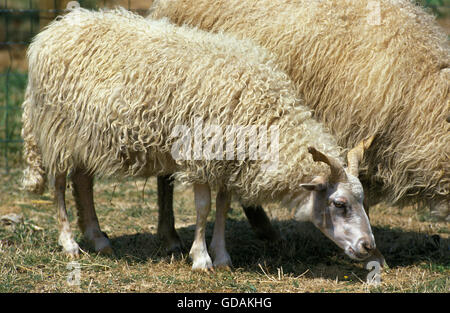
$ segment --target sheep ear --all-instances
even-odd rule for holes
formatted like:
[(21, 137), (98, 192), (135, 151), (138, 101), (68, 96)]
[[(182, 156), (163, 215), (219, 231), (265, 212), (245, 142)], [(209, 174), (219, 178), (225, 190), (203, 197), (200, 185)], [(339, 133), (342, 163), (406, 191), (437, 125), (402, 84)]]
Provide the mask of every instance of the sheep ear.
[(324, 191), (326, 189), (326, 185), (322, 183), (311, 183), (307, 184), (300, 184), (301, 187), (309, 191)]

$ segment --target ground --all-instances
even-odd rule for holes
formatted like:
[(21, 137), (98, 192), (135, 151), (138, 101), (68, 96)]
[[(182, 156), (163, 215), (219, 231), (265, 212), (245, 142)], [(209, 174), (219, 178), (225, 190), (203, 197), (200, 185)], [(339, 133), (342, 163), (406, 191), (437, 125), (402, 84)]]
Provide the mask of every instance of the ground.
[[(20, 190), (20, 170), (14, 170), (8, 175), (0, 175), (0, 217), (11, 212), (23, 215), (23, 221), (14, 225), (0, 224), (0, 292), (450, 292), (450, 232), (449, 223), (439, 223), (432, 220), (427, 211), (410, 208), (400, 209), (381, 204), (371, 210), (371, 221), (377, 244), (390, 267), (382, 271), (381, 282), (378, 286), (365, 283), (368, 272), (363, 263), (350, 260), (339, 248), (311, 225), (294, 222), (289, 211), (272, 204), (265, 207), (275, 226), (279, 228), (284, 238), (283, 243), (271, 244), (258, 240), (252, 231), (239, 205), (234, 202), (227, 224), (227, 246), (233, 261), (234, 268), (230, 271), (217, 271), (211, 274), (191, 272), (191, 260), (186, 252), (180, 256), (166, 256), (156, 233), (158, 215), (156, 201), (156, 179), (99, 180), (95, 187), (95, 198), (100, 224), (113, 243), (114, 256), (102, 256), (95, 254), (83, 241), (77, 228), (73, 197), (68, 188), (67, 201), (73, 230), (84, 252), (78, 260), (80, 285), (69, 285), (70, 278), (74, 279), (74, 267), (70, 267), (71, 260), (63, 254), (57, 240), (56, 210), (50, 191), (41, 196), (34, 196)], [(195, 224), (195, 213), (191, 188), (177, 185), (175, 189), (175, 206), (176, 227), (187, 248), (192, 243)], [(214, 216), (213, 211), (208, 222), (207, 241), (211, 239)]]
[[(7, 175), (2, 171), (5, 167), (0, 157), (0, 217), (9, 213), (20, 214), (24, 220), (10, 226), (0, 222), (0, 292), (446, 292), (450, 292), (450, 224), (433, 222), (426, 210), (407, 208), (400, 209), (381, 204), (371, 210), (371, 221), (377, 245), (386, 258), (389, 268), (383, 270), (380, 286), (368, 285), (365, 280), (369, 273), (361, 262), (352, 261), (329, 240), (309, 224), (302, 224), (292, 221), (290, 212), (275, 205), (268, 206), (266, 210), (285, 238), (282, 243), (266, 243), (256, 238), (238, 204), (234, 202), (227, 224), (227, 245), (234, 264), (232, 271), (217, 271), (211, 274), (193, 273), (187, 253), (172, 257), (166, 255), (156, 234), (157, 227), (156, 184), (154, 177), (148, 180), (101, 180), (96, 183), (95, 192), (97, 210), (102, 228), (109, 235), (115, 254), (109, 257), (97, 255), (84, 243), (77, 228), (72, 193), (67, 190), (67, 200), (73, 229), (84, 252), (74, 265), (62, 252), (57, 240), (56, 210), (51, 191), (41, 196), (34, 196), (20, 190), (20, 169), (13, 170)], [(13, 75), (0, 77), (0, 107), (5, 97), (4, 87), (9, 83), (9, 104), (20, 108), (26, 81), (25, 47), (15, 46), (8, 50), (0, 49), (0, 73), (10, 69)], [(175, 192), (175, 205), (176, 227), (187, 248), (192, 244), (195, 223), (195, 213), (191, 188), (177, 186)], [(10, 166), (20, 166), (21, 149), (18, 144), (9, 148)], [(20, 114), (15, 114), (9, 125), (12, 139), (20, 135)], [(151, 0), (131, 0), (134, 8), (147, 8)], [(450, 17), (438, 19), (439, 23), (450, 36)], [(207, 238), (210, 242), (214, 219), (212, 211), (208, 226)], [(78, 265), (80, 284), (68, 284), (75, 276)], [(4, 125), (0, 119), (0, 133), (4, 133)], [(123, 5), (129, 0), (112, 0)]]

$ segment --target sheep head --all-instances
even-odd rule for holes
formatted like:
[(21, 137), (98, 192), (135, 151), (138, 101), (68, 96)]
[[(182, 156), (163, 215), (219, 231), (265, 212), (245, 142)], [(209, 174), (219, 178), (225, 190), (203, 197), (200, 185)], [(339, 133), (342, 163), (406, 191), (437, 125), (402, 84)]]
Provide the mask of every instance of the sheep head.
[(300, 206), (296, 214), (297, 219), (305, 220), (305, 218), (310, 221), (328, 237), (344, 250), (347, 255), (353, 259), (360, 260), (366, 259), (372, 254), (376, 247), (369, 220), (363, 205), (364, 194), (362, 185), (357, 177), (358, 165), (363, 155), (363, 151), (371, 144), (368, 142), (362, 142), (348, 153), (349, 161), (349, 168), (345, 169), (339, 160), (330, 157), (312, 147), (308, 148), (309, 154), (310, 152), (315, 162), (324, 162), (330, 166), (331, 173), (329, 177), (316, 176), (310, 183), (300, 185), (305, 189), (310, 191), (308, 201)]

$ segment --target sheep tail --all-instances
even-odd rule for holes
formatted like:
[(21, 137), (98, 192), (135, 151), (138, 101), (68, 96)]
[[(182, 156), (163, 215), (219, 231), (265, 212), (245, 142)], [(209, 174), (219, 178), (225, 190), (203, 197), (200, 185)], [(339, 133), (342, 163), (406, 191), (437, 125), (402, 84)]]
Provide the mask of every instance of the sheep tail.
[(22, 189), (39, 194), (43, 194), (46, 184), (46, 173), (43, 166), (42, 157), (39, 147), (38, 147), (36, 138), (33, 132), (31, 113), (30, 111), (32, 102), (30, 98), (26, 95), (23, 105), (22, 126), (22, 137), (24, 141), (23, 150), (23, 155), (26, 166), (23, 172), (22, 185)]

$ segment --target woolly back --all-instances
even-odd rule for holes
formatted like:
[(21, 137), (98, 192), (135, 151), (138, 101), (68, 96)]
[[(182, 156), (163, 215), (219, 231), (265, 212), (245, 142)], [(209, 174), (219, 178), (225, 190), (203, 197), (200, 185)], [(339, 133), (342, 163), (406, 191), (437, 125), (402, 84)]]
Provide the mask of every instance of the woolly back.
[[(268, 52), (247, 41), (239, 40), (223, 34), (212, 34), (186, 27), (176, 27), (164, 20), (156, 21), (146, 19), (121, 9), (96, 12), (79, 9), (52, 23), (35, 38), (29, 48), (29, 98), (25, 103), (36, 141), (42, 154), (42, 164), (51, 175), (80, 166), (98, 175), (151, 175), (184, 171), (186, 180), (207, 181), (214, 183), (242, 184), (246, 178), (237, 174), (243, 172), (241, 164), (257, 167), (257, 161), (244, 160), (223, 166), (224, 161), (182, 160), (176, 163), (171, 156), (171, 149), (175, 139), (171, 137), (172, 130), (180, 124), (192, 129), (196, 120), (221, 126), (232, 125), (246, 126), (255, 125), (264, 126), (279, 125), (281, 146), (292, 140), (292, 136), (303, 137), (311, 146), (320, 141), (319, 149), (326, 147), (336, 155), (340, 152), (332, 139), (317, 122), (313, 122), (309, 110), (302, 105), (288, 76), (276, 66)], [(309, 132), (296, 132), (295, 127), (306, 119)], [(309, 170), (314, 162), (309, 156), (302, 171)], [(317, 170), (326, 172), (326, 166), (316, 166)], [(306, 147), (298, 153), (304, 158)]]
[(226, 31), (241, 38), (251, 38), (274, 53), (279, 63), (296, 84), (304, 98), (306, 104), (312, 108), (323, 123), (328, 126), (337, 137), (341, 145), (350, 148), (368, 136), (377, 135), (367, 154), (364, 166), (369, 170), (362, 173), (363, 179), (383, 189), (377, 189), (383, 200), (399, 201), (411, 199), (415, 201), (425, 198), (439, 196), (448, 197), (450, 188), (450, 147), (449, 124), (445, 121), (450, 111), (449, 91), (450, 81), (450, 51), (447, 36), (437, 25), (432, 16), (407, 0), (356, 1), (348, 0), (315, 1), (303, 0), (215, 0), (160, 0), (155, 2), (150, 14), (153, 18), (168, 17), (177, 24), (188, 24), (213, 32)]

